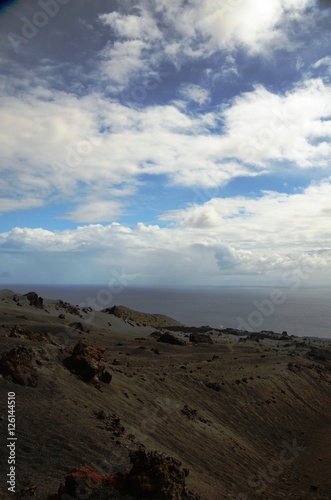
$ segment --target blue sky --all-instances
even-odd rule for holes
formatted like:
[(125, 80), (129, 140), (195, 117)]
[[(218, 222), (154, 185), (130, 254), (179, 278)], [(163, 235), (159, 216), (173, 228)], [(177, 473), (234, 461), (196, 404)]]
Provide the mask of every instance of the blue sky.
[(331, 181), (330, 165), (331, 107), (330, 2), (313, 0), (123, 0), (119, 1), (21, 0), (2, 2), (0, 13), (1, 122), (0, 137), (1, 164), (0, 193), (0, 283), (108, 283), (114, 270), (120, 271), (131, 285), (179, 285), (286, 284), (289, 275), (298, 276), (303, 284), (328, 284), (331, 259), (330, 249)]

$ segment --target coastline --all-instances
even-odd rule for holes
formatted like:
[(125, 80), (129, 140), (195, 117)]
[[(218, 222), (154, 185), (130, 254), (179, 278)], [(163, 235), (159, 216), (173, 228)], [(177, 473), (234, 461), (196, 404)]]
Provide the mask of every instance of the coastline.
[[(37, 294), (24, 296), (7, 291), (0, 291), (2, 377), (1, 386), (4, 400), (7, 393), (15, 392), (17, 427), (17, 460), (16, 493), (34, 491), (34, 498), (41, 500), (58, 493), (60, 485), (73, 469), (83, 465), (91, 467), (106, 477), (114, 477), (131, 469), (129, 453), (143, 449), (146, 454), (157, 451), (180, 461), (189, 472), (184, 485), (171, 485), (172, 496), (159, 498), (178, 498), (176, 491), (181, 487), (204, 500), (212, 498), (289, 498), (325, 499), (330, 496), (331, 488), (325, 473), (331, 449), (321, 448), (322, 436), (331, 425), (330, 360), (330, 343), (315, 339), (304, 339), (283, 334), (243, 335), (235, 331), (182, 326), (173, 319), (125, 309), (102, 312), (79, 308), (64, 301), (42, 299)], [(15, 373), (22, 374), (22, 367), (18, 361), (12, 374), (3, 370), (3, 356), (21, 347), (28, 351), (30, 364), (23, 373), (23, 385), (14, 381)], [(79, 342), (85, 351), (100, 356), (100, 363), (93, 379), (86, 379), (86, 372), (80, 372), (73, 354)], [(8, 468), (6, 451), (1, 449), (1, 462)], [(7, 420), (1, 420), (1, 434), (7, 433)], [(8, 496), (2, 476), (2, 494)], [(131, 490), (129, 498), (136, 498)], [(152, 320), (160, 323), (147, 324)]]

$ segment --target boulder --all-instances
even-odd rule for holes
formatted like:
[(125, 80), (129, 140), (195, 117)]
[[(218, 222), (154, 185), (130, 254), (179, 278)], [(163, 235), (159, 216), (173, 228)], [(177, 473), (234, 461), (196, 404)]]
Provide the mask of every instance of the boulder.
[(147, 452), (143, 449), (130, 452), (130, 460), (133, 465), (129, 473), (125, 479), (127, 483), (127, 492), (131, 494), (136, 498), (147, 498), (163, 500), (198, 500), (200, 497), (186, 490), (185, 482), (189, 473), (188, 469), (181, 468), (181, 462), (173, 458), (160, 453), (156, 451), (151, 452)]
[(191, 333), (189, 338), (190, 342), (197, 344), (202, 343), (214, 344), (212, 338), (208, 335), (207, 334)]
[(26, 385), (32, 387), (36, 387), (39, 380), (39, 376), (36, 368), (35, 359), (35, 355), (32, 349), (28, 349), (24, 346), (18, 346), (7, 352), (4, 352), (0, 360), (0, 371), (4, 377), (9, 377), (15, 384)]
[(60, 485), (59, 489), (57, 494), (51, 495), (48, 496), (48, 500), (60, 500), (66, 498), (77, 499), (81, 498), (90, 499), (95, 492), (99, 492), (104, 489), (108, 492), (109, 498), (113, 498), (112, 492), (119, 481), (119, 477), (101, 474), (91, 467), (85, 466), (81, 466), (74, 469), (65, 476), (65, 483)]
[(90, 345), (84, 341), (79, 341), (75, 346), (70, 357), (66, 358), (64, 362), (65, 366), (72, 372), (76, 374), (80, 378), (86, 382), (91, 382), (96, 383), (100, 381), (110, 383), (111, 379), (111, 375), (105, 371), (105, 366), (103, 363), (103, 355), (104, 351), (100, 349)]
[(219, 392), (221, 391), (221, 387), (220, 383), (211, 381), (207, 381), (209, 382), (206, 382), (206, 386), (209, 388), (215, 390), (213, 391)]
[(57, 303), (58, 304), (57, 307), (60, 308), (64, 309), (67, 313), (74, 315), (76, 315), (82, 317), (80, 309), (78, 306), (74, 306), (71, 304), (67, 302), (61, 301), (63, 300), (58, 300)]
[(35, 292), (28, 292), (28, 293), (24, 295), (28, 299), (30, 306), (32, 306), (40, 309), (44, 309), (43, 300), (43, 298), (38, 296), (39, 295)]
[(157, 342), (161, 342), (170, 344), (174, 345), (178, 345), (182, 346), (187, 345), (186, 342), (176, 337), (170, 333), (168, 332), (164, 332), (157, 340)]
[(65, 498), (71, 499), (100, 500), (115, 499), (122, 500), (146, 499), (157, 500), (200, 500), (199, 496), (186, 489), (186, 478), (189, 473), (188, 469), (181, 468), (181, 462), (156, 451), (147, 452), (143, 449), (130, 452), (130, 460), (132, 467), (130, 471), (124, 474), (119, 473), (111, 476), (100, 473), (88, 466), (82, 466), (71, 471), (65, 477), (65, 483), (60, 486), (57, 494), (49, 495), (47, 500), (61, 500)]

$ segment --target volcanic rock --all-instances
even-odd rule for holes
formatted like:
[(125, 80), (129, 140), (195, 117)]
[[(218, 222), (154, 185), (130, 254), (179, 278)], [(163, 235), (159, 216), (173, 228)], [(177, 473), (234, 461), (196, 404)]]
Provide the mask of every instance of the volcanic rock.
[(190, 342), (197, 344), (200, 343), (204, 343), (213, 344), (213, 342), (212, 338), (208, 335), (207, 334), (191, 333), (189, 338)]
[(189, 473), (188, 469), (181, 468), (181, 462), (171, 457), (166, 456), (156, 451), (150, 452), (141, 449), (130, 452), (130, 461), (132, 465), (130, 472), (125, 474), (105, 475), (88, 466), (82, 466), (73, 470), (65, 476), (65, 484), (60, 486), (57, 494), (48, 496), (48, 500), (61, 500), (65, 498), (93, 500), (119, 499), (126, 500), (140, 499), (163, 500), (200, 500), (199, 496), (186, 489), (185, 480)]
[[(65, 366), (86, 382), (91, 382), (95, 383), (99, 381), (104, 381), (109, 384), (112, 376), (105, 371), (105, 366), (103, 363), (103, 355), (104, 351), (88, 344), (84, 341), (79, 341), (74, 348), (72, 354), (64, 362)], [(109, 379), (109, 383), (105, 381)]]
[(156, 451), (148, 452), (141, 450), (130, 452), (130, 460), (133, 466), (127, 477), (125, 478), (128, 484), (128, 493), (132, 494), (135, 498), (146, 498), (162, 500), (197, 500), (201, 498), (186, 490), (185, 481), (189, 473), (188, 469), (181, 468), (181, 462), (171, 457), (166, 456)]
[(216, 391), (216, 392), (220, 392), (221, 388), (221, 386), (218, 382), (208, 381), (205, 385), (209, 388), (210, 388)]
[(64, 309), (67, 313), (75, 315), (82, 317), (79, 307), (73, 305), (67, 302), (61, 301), (63, 300), (58, 300), (58, 307)]
[(111, 492), (114, 491), (114, 486), (118, 485), (119, 479), (115, 476), (110, 476), (102, 474), (90, 467), (86, 466), (82, 466), (74, 469), (65, 476), (65, 484), (60, 486), (57, 494), (48, 496), (48, 500), (61, 500), (65, 498), (80, 499), (78, 498), (90, 499), (93, 492), (106, 488), (109, 496), (108, 498), (113, 498)]
[(24, 295), (29, 301), (30, 306), (33, 306), (37, 308), (42, 309), (44, 308), (43, 303), (43, 298), (38, 296), (39, 295), (35, 292), (28, 292), (28, 293)]
[(168, 332), (166, 332), (160, 336), (157, 340), (157, 342), (161, 342), (175, 345), (179, 345), (182, 346), (187, 345), (186, 342), (176, 337), (170, 333)]
[(7, 352), (4, 352), (0, 360), (0, 372), (6, 377), (10, 378), (13, 382), (21, 385), (25, 385), (33, 387), (37, 386), (39, 378), (35, 363), (35, 355), (31, 349), (28, 349), (24, 346), (18, 346)]

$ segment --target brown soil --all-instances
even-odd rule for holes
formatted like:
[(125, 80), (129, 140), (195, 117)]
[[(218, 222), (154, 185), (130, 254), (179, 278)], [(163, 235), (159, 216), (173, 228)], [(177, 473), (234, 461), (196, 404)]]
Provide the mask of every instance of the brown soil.
[[(155, 450), (181, 462), (182, 467), (189, 470), (185, 485), (203, 500), (217, 499), (309, 499), (326, 500), (331, 498), (331, 484), (329, 479), (331, 414), (331, 364), (326, 355), (324, 361), (308, 356), (312, 346), (331, 351), (328, 341), (303, 341), (297, 337), (286, 341), (263, 339), (258, 342), (251, 339), (241, 343), (239, 336), (209, 332), (214, 344), (195, 344), (188, 342), (187, 332), (175, 331), (173, 335), (185, 341), (187, 345), (174, 345), (158, 342), (151, 334), (156, 328), (130, 325), (124, 320), (106, 313), (85, 312), (63, 306), (57, 301), (43, 300), (43, 309), (31, 305), (26, 297), (7, 291), (0, 293), (0, 355), (20, 346), (26, 347), (33, 356), (38, 382), (35, 387), (15, 383), (7, 373), (2, 374), (0, 429), (2, 440), (0, 451), (1, 470), (0, 499), (30, 497), (45, 500), (48, 495), (56, 493), (66, 474), (80, 466), (86, 466), (106, 475), (127, 474), (130, 469), (130, 452), (143, 448), (148, 452)], [(67, 368), (65, 361), (81, 339), (103, 353), (102, 363), (113, 378), (109, 384), (98, 381), (87, 383)], [(8, 453), (5, 442), (7, 437), (7, 392), (16, 392), (16, 495), (7, 491)], [(83, 330), (68, 326), (78, 321), (82, 323)]]

